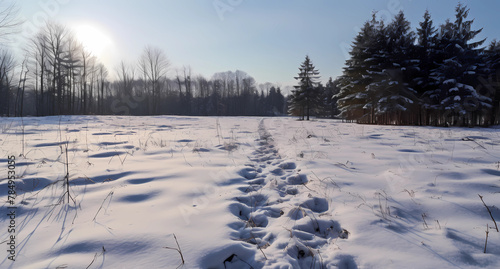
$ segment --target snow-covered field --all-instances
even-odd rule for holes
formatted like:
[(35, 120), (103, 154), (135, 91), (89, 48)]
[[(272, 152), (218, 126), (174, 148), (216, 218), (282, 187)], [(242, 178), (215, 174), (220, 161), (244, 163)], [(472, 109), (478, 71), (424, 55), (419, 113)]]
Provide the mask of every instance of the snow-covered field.
[[(177, 268), (352, 268), (500, 268), (500, 234), (478, 194), (482, 196), (494, 219), (500, 222), (500, 132), (498, 128), (479, 129), (356, 125), (331, 120), (299, 121), (292, 118), (138, 117), (74, 116), (18, 119), (2, 118), (0, 122), (0, 195), (3, 202), (0, 220), (0, 234), (3, 247), (0, 268)], [(8, 157), (16, 155), (15, 209), (9, 209)], [(66, 166), (69, 172), (71, 198), (68, 204), (65, 184)], [(15, 213), (15, 233), (8, 232), (12, 217), (11, 210)], [(490, 228), (487, 249), (484, 253), (487, 224)], [(7, 251), (15, 246), (15, 262), (9, 260), (14, 256)]]

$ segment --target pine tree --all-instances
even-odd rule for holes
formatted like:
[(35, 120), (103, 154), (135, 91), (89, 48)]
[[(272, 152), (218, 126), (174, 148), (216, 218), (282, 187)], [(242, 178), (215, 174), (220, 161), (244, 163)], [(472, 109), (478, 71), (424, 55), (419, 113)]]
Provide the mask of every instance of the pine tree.
[(339, 116), (347, 120), (355, 120), (359, 122), (368, 122), (366, 112), (373, 114), (373, 105), (370, 101), (365, 89), (372, 81), (372, 77), (373, 73), (369, 71), (371, 65), (371, 61), (375, 60), (374, 56), (377, 51), (377, 36), (381, 28), (381, 23), (376, 18), (376, 14), (372, 14), (372, 20), (365, 22), (363, 27), (355, 38), (350, 53), (351, 57), (346, 62), (346, 66), (344, 69), (343, 74), (338, 80), (338, 86), (340, 90), (338, 94), (334, 96), (337, 100), (337, 104), (339, 111)]
[(481, 91), (486, 93), (493, 98), (492, 104), (490, 124), (500, 124), (500, 114), (500, 41), (493, 40), (488, 47), (483, 56), (485, 59), (485, 69), (482, 77), (479, 78), (482, 87)]
[(286, 111), (285, 109), (286, 101), (285, 97), (282, 93), (280, 88), (278, 86), (276, 97), (277, 97), (275, 101), (275, 106), (279, 114), (277, 115), (284, 115)]
[[(318, 96), (318, 102), (316, 106), (315, 105), (314, 114), (318, 117), (325, 117), (326, 114), (327, 116), (328, 111), (325, 107), (327, 101), (325, 100), (328, 100), (325, 85), (324, 87), (322, 83), (318, 83), (317, 87), (316, 88)], [(328, 99), (331, 100), (331, 98)]]
[(500, 76), (499, 66), (500, 44), (494, 41), (488, 50), (479, 47), (486, 41), (475, 39), (482, 29), (472, 31), (473, 20), (468, 19), (469, 9), (460, 3), (456, 8), (455, 21), (448, 20), (436, 31), (429, 12), (425, 12), (423, 21), (419, 23), (416, 37), (402, 11), (386, 26), (373, 15), (371, 21), (367, 21), (354, 40), (351, 52), (342, 76), (336, 81), (341, 91), (333, 97), (338, 98), (337, 102), (341, 117), (348, 120), (355, 120), (359, 123), (461, 125), (487, 125), (498, 122), (500, 118), (500, 83), (496, 82)]
[(429, 124), (428, 110), (432, 100), (429, 97), (435, 88), (435, 84), (432, 84), (432, 80), (430, 78), (431, 70), (435, 68), (433, 61), (435, 59), (436, 41), (435, 33), (437, 31), (433, 25), (430, 13), (427, 9), (423, 17), (424, 21), (420, 22), (417, 31), (418, 41), (414, 49), (414, 54), (418, 56), (419, 60), (418, 65), (418, 70), (413, 78), (412, 85), (417, 91), (420, 101), (419, 123), (427, 125)]
[(415, 37), (410, 28), (410, 24), (406, 19), (403, 12), (400, 12), (389, 25), (385, 26), (383, 21), (378, 21), (374, 14), (371, 21), (367, 22), (362, 30), (356, 38), (351, 53), (351, 58), (346, 62), (347, 66), (344, 70), (343, 77), (339, 80), (341, 87), (341, 92), (335, 97), (339, 98), (338, 103), (342, 116), (348, 119), (354, 119), (362, 123), (403, 123), (403, 117), (406, 124), (410, 122), (411, 114), (414, 109), (417, 98), (415, 91), (408, 82), (416, 71), (418, 61), (411, 57), (411, 52)]
[(319, 79), (319, 72), (314, 66), (308, 55), (306, 58), (299, 68), (300, 72), (299, 72), (297, 77), (295, 77), (299, 82), (298, 84), (292, 92), (292, 97), (290, 106), (293, 111), (300, 111), (301, 117), (303, 120), (305, 115), (309, 121), (310, 115), (311, 111), (319, 104), (320, 98), (319, 100), (320, 95), (318, 91), (317, 84), (317, 79)]
[(478, 92), (475, 88), (479, 85), (478, 76), (478, 72), (482, 61), (478, 47), (483, 44), (485, 40), (471, 42), (483, 29), (471, 30), (472, 20), (467, 20), (469, 9), (465, 6), (459, 4), (456, 8), (455, 22), (448, 21), (441, 26), (441, 30), (437, 38), (437, 56), (436, 58), (438, 65), (431, 73), (431, 77), (439, 88), (430, 95), (431, 98), (435, 98), (437, 102), (432, 107), (437, 111), (439, 120), (436, 124), (447, 125), (471, 125), (480, 124), (480, 120), (492, 107), (490, 98)]
[(375, 70), (382, 72), (382, 76), (378, 79), (378, 85), (379, 93), (377, 93), (378, 99), (376, 110), (377, 114), (387, 116), (381, 122), (385, 124), (389, 123), (408, 124), (410, 121), (410, 114), (414, 114), (415, 103), (417, 100), (416, 92), (408, 83), (417, 69), (415, 64), (419, 62), (410, 55), (415, 38), (415, 34), (411, 31), (410, 24), (405, 17), (403, 11), (400, 11), (395, 17), (393, 21), (388, 25), (382, 38), (382, 43), (385, 35), (386, 40), (385, 53), (383, 59)]
[(333, 80), (331, 76), (325, 86), (321, 96), (321, 103), (320, 110), (321, 110), (320, 114), (324, 117), (334, 118), (338, 113), (337, 104), (337, 99), (335, 96), (339, 93), (339, 89), (336, 84), (338, 84), (338, 80), (334, 81)]
[(377, 123), (377, 116), (386, 113), (383, 108), (380, 107), (380, 100), (388, 85), (389, 77), (388, 70), (392, 69), (392, 66), (389, 66), (390, 52), (388, 48), (388, 30), (383, 21), (377, 21), (374, 13), (372, 20), (372, 26), (373, 24), (370, 48), (365, 51), (369, 53), (369, 58), (364, 61), (367, 65), (365, 68), (368, 74), (363, 76), (368, 83), (365, 87), (364, 91), (365, 101), (363, 108), (364, 110), (364, 116), (357, 122), (370, 123)]
[(269, 93), (267, 97), (267, 103), (268, 107), (266, 113), (266, 115), (270, 115), (274, 116), (283, 115), (284, 100), (284, 96), (281, 93), (281, 92), (280, 88), (271, 87)]

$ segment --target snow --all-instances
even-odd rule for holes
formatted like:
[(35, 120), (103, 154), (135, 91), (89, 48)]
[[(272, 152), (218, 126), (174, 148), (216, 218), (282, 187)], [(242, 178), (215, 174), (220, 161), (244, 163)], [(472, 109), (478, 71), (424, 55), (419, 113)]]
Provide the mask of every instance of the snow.
[(462, 52), (465, 50), (458, 44), (454, 44), (456, 45), (454, 46)]
[(400, 104), (396, 104), (395, 109), (397, 111), (406, 111), (407, 109), (407, 108)]
[(474, 93), (476, 92), (475, 88), (469, 85), (464, 84), (460, 83), (457, 83), (457, 87), (463, 88), (471, 92), (475, 92)]
[(367, 73), (371, 75), (382, 75), (386, 74), (384, 72), (374, 71), (366, 70)]
[[(177, 241), (185, 261), (184, 268), (500, 268), (500, 233), (490, 228), (487, 251), (483, 254), (486, 225), (495, 226), (477, 194), (481, 194), (496, 220), (500, 220), (500, 172), (499, 165), (500, 133), (498, 128), (449, 128), (382, 126), (349, 124), (334, 120), (297, 121), (293, 118), (217, 117), (191, 117), (65, 116), (36, 118), (2, 118), (0, 125), (0, 173), (7, 175), (7, 156), (15, 154), (17, 161), (16, 172), (20, 177), (16, 182), (16, 262), (11, 262), (4, 251), (0, 268), (175, 268), (181, 264)], [(66, 152), (68, 157), (71, 203), (59, 203), (64, 191)], [(0, 228), (2, 242), (8, 242), (7, 215), (2, 213)], [(7, 202), (7, 181), (0, 181), (1, 198)]]
[(442, 62), (446, 63), (450, 63), (451, 62), (456, 63), (456, 57), (451, 57), (453, 58), (446, 59)]
[(355, 99), (365, 99), (367, 96), (367, 94), (363, 93), (359, 92), (361, 93), (357, 93), (355, 96)]
[(442, 83), (445, 84), (456, 84), (456, 79), (449, 79), (447, 80), (446, 80)]

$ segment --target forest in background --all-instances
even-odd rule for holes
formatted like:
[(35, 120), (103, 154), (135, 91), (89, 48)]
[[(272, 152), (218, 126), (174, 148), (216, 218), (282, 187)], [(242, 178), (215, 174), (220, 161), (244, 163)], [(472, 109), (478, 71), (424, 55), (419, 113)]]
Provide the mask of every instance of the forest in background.
[[(136, 62), (131, 64), (123, 62), (112, 71), (108, 70), (76, 37), (72, 30), (62, 24), (52, 21), (48, 21), (23, 47), (24, 55), (20, 60), (5, 46), (0, 47), (0, 116), (97, 115), (160, 115), (164, 114), (179, 115), (208, 116), (212, 115), (225, 116), (242, 115), (246, 116), (255, 115), (264, 116), (285, 115), (287, 103), (280, 86), (272, 83), (258, 84), (252, 76), (240, 70), (215, 73), (210, 79), (199, 75), (192, 75), (191, 67), (185, 67), (181, 70), (173, 70), (165, 52), (158, 48), (147, 45)], [(19, 34), (17, 30), (22, 24), (17, 17), (18, 10), (15, 4), (0, 7), (0, 36), (5, 42)], [(117, 79), (110, 79), (114, 74)]]
[(469, 10), (465, 5), (457, 4), (454, 21), (449, 19), (438, 27), (434, 26), (430, 13), (426, 11), (415, 32), (411, 30), (410, 24), (402, 11), (388, 24), (378, 20), (374, 14), (372, 19), (366, 22), (355, 39), (342, 76), (337, 79), (337, 84), (341, 92), (336, 96), (341, 118), (362, 123), (379, 124), (451, 126), (486, 126), (500, 123), (500, 42), (493, 40), (488, 46), (483, 46), (486, 40), (476, 38), (483, 28), (474, 29), (473, 24), (474, 20), (468, 18)]
[(242, 71), (215, 73), (210, 80), (199, 75), (192, 77), (190, 68), (186, 67), (172, 78), (167, 77), (171, 65), (165, 53), (160, 49), (146, 45), (136, 64), (126, 64), (122, 62), (116, 70), (117, 79), (110, 82), (108, 69), (79, 42), (71, 31), (63, 25), (48, 21), (37, 35), (32, 38), (25, 49), (26, 53), (23, 61), (19, 65), (9, 50), (1, 49), (0, 54), (0, 115), (12, 116), (86, 115), (90, 114), (143, 115), (159, 115), (163, 114), (184, 115), (283, 115), (286, 103), (280, 88), (270, 83), (258, 85), (253, 77)]
[[(334, 79), (330, 78), (325, 86), (319, 83), (319, 72), (308, 57), (299, 67), (295, 89), (286, 97), (280, 87), (271, 83), (258, 84), (252, 76), (240, 70), (216, 73), (210, 78), (192, 74), (191, 68), (185, 67), (172, 75), (171, 65), (165, 52), (155, 47), (146, 46), (135, 64), (122, 63), (115, 69), (116, 79), (110, 81), (110, 71), (80, 43), (70, 29), (56, 22), (48, 22), (26, 43), (24, 57), (19, 62), (6, 47), (0, 49), (0, 116), (96, 115), (133, 115), (256, 116), (294, 115), (304, 119), (314, 117), (341, 118), (348, 121), (369, 124), (425, 125), (444, 126), (488, 126), (500, 122), (500, 68), (500, 42), (494, 40), (484, 46), (486, 39), (476, 40), (482, 29), (473, 30), (473, 19), (468, 19), (469, 9), (458, 3), (454, 20), (447, 20), (436, 28), (428, 10), (414, 32), (402, 11), (389, 22), (377, 19), (376, 13), (363, 26), (354, 41), (342, 75)], [(11, 5), (1, 12), (0, 37), (5, 38), (16, 34), (14, 29), (21, 24), (16, 19), (15, 5)]]

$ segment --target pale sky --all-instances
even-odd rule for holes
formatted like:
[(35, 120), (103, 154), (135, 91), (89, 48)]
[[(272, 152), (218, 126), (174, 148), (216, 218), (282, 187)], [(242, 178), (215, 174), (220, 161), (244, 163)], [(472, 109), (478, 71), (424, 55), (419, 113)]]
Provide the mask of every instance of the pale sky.
[[(454, 9), (458, 2), (454, 0), (419, 1), (415, 0), (344, 0), (340, 1), (316, 0), (311, 1), (301, 0), (153, 0), (148, 1), (130, 0), (22, 0), (17, 2), (21, 9), (21, 16), (26, 22), (22, 33), (27, 36), (47, 18), (65, 24), (76, 33), (101, 60), (113, 74), (120, 61), (135, 64), (145, 45), (160, 47), (172, 63), (170, 76), (175, 76), (175, 70), (189, 65), (194, 73), (210, 78), (213, 73), (239, 69), (246, 72), (255, 78), (258, 83), (271, 82), (285, 86), (294, 84), (299, 65), (307, 53), (319, 71), (323, 81), (341, 74), (350, 44), (364, 22), (370, 19), (372, 11), (379, 11), (380, 16), (390, 19), (402, 8), (415, 30), (426, 9), (429, 10), (436, 26), (444, 22), (446, 18), (454, 19)], [(500, 39), (500, 1), (494, 0), (461, 1), (470, 8), (470, 18), (475, 18), (474, 29), (484, 27), (481, 37), (488, 37), (488, 43), (495, 38)]]

